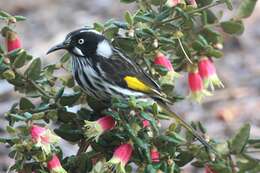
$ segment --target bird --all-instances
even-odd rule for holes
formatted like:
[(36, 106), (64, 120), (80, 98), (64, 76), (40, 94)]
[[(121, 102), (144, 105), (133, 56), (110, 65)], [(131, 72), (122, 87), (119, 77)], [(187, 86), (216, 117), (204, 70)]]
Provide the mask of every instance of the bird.
[(133, 97), (138, 98), (149, 98), (155, 101), (165, 112), (171, 116), (196, 137), (206, 148), (215, 150), (203, 137), (179, 116), (175, 112), (171, 111), (169, 104), (171, 103), (153, 78), (148, 75), (139, 65), (126, 55), (123, 51), (118, 48), (113, 46), (111, 42), (101, 33), (91, 28), (81, 28), (71, 32), (66, 36), (64, 41), (50, 48), (47, 54), (49, 54), (55, 51), (63, 49), (67, 50), (72, 59), (72, 72), (75, 80), (85, 93), (101, 102), (106, 102), (110, 100), (114, 97), (120, 97), (126, 99)]

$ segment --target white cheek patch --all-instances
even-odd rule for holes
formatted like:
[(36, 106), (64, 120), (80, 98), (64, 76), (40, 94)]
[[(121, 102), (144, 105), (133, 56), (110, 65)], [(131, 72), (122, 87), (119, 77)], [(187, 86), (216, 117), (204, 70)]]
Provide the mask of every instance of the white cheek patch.
[(80, 49), (76, 47), (74, 47), (73, 51), (76, 55), (83, 56), (84, 56), (84, 55)]
[(98, 56), (99, 55), (100, 55), (106, 58), (110, 58), (110, 57), (113, 53), (112, 49), (109, 43), (107, 42), (109, 41), (103, 40), (102, 42), (98, 43), (96, 52)]

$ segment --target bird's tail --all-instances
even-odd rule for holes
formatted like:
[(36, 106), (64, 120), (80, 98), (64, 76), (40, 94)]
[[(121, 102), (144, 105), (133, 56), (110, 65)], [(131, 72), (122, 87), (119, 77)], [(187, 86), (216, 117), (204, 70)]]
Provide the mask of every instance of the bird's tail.
[(178, 115), (175, 112), (171, 111), (170, 107), (165, 103), (158, 101), (160, 102), (157, 102), (163, 110), (166, 113), (170, 116), (174, 118), (177, 121), (185, 128), (197, 138), (201, 143), (202, 144), (208, 149), (214, 152), (215, 154), (216, 152), (215, 148), (214, 148), (206, 141), (205, 140), (198, 132), (187, 123)]

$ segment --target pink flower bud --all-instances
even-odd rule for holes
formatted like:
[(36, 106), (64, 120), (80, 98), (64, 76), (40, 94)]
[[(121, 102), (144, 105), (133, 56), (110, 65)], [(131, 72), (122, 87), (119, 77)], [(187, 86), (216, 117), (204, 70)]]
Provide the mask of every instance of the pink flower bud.
[(151, 158), (154, 163), (156, 163), (160, 162), (160, 153), (156, 150), (158, 149), (153, 148), (152, 150), (151, 148), (150, 154)]
[(112, 116), (105, 116), (97, 120), (97, 122), (101, 127), (103, 131), (107, 131), (112, 129), (113, 127), (114, 129), (115, 123), (115, 122)]
[(172, 65), (169, 59), (163, 54), (159, 52), (158, 54), (157, 52), (156, 58), (155, 56), (154, 63), (155, 65), (159, 65), (169, 70), (169, 71), (173, 71), (174, 70)]
[(126, 143), (121, 145), (117, 148), (115, 150), (113, 156), (107, 163), (109, 166), (110, 168), (111, 166), (115, 168), (115, 172), (118, 173), (125, 173), (125, 166), (129, 161), (132, 155), (133, 149), (131, 144)]
[(217, 72), (216, 74), (216, 69), (212, 61), (206, 57), (204, 57), (200, 59), (199, 62), (198, 67), (199, 65), (199, 72), (201, 77), (202, 77), (205, 87), (206, 88), (210, 87), (213, 91), (214, 90), (214, 86), (220, 87), (224, 87), (223, 83), (222, 83), (218, 77)]
[(202, 78), (201, 78), (200, 74), (199, 74), (197, 69), (191, 72), (189, 72), (188, 77), (188, 83), (190, 91), (190, 94), (191, 98), (195, 99), (196, 101), (201, 102), (202, 98), (205, 96), (211, 95), (210, 94), (210, 93), (204, 89), (203, 84)]
[(118, 149), (117, 147), (115, 151), (112, 159), (115, 158), (115, 159), (119, 159), (120, 162), (122, 162), (122, 164), (126, 165), (127, 163), (130, 159), (131, 158), (133, 149), (132, 150), (132, 145), (127, 143), (128, 144), (123, 144), (118, 147)]
[(167, 0), (166, 5), (170, 7), (174, 7), (181, 3), (181, 0)]
[(66, 170), (63, 169), (60, 162), (59, 158), (55, 155), (53, 155), (51, 160), (49, 162), (48, 160), (47, 166), (50, 172), (51, 173), (67, 173)]
[(57, 143), (59, 139), (59, 137), (53, 134), (49, 129), (35, 125), (33, 125), (30, 130), (31, 137), (33, 142), (35, 143), (37, 147), (41, 147), (46, 154), (49, 154), (51, 152), (51, 148), (50, 145), (54, 143)]
[(147, 120), (143, 120), (142, 123), (143, 128), (146, 128), (150, 126), (150, 122)]
[(91, 138), (95, 138), (95, 140), (99, 140), (97, 139), (105, 132), (110, 130), (114, 128), (116, 122), (114, 120), (112, 116), (105, 116), (95, 121), (85, 121), (85, 127), (86, 131), (85, 134), (89, 139)]
[(16, 35), (18, 34), (12, 31), (9, 31), (6, 37), (6, 43), (8, 52), (21, 48), (21, 41), (18, 35)]
[(197, 5), (196, 0), (189, 0), (190, 5), (191, 5), (195, 8), (197, 8)]
[(206, 165), (205, 169), (205, 173), (218, 173), (214, 171), (209, 167), (211, 166), (207, 165)]

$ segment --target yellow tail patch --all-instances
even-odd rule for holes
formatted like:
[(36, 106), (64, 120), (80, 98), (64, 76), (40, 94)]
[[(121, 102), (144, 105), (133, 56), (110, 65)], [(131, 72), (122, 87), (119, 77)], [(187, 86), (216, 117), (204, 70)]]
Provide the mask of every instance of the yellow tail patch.
[(127, 76), (125, 77), (124, 78), (125, 82), (126, 81), (128, 88), (139, 91), (146, 92), (150, 92), (153, 90), (148, 86), (146, 85), (141, 81), (135, 77)]

